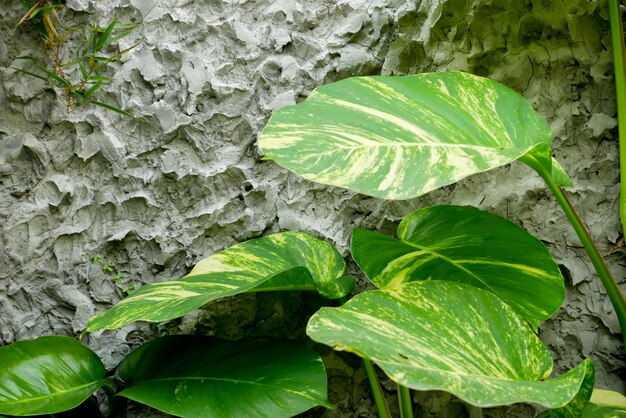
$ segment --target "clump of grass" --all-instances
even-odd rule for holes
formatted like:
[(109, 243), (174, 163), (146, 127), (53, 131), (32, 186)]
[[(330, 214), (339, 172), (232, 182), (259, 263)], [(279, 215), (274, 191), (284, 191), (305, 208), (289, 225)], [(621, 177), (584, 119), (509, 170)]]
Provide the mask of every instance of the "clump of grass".
[[(126, 116), (135, 117), (130, 113), (112, 105), (94, 99), (94, 95), (102, 87), (111, 83), (112, 79), (103, 74), (108, 65), (119, 60), (125, 54), (132, 50), (137, 44), (116, 53), (107, 53), (108, 47), (131, 33), (137, 24), (118, 24), (116, 17), (105, 27), (87, 25), (77, 26), (67, 26), (63, 24), (58, 12), (65, 7), (65, 1), (41, 0), (19, 0), (27, 12), (17, 25), (29, 22), (38, 33), (47, 49), (49, 60), (49, 66), (44, 65), (32, 56), (21, 56), (16, 59), (31, 61), (33, 67), (32, 71), (13, 67), (17, 71), (45, 81), (53, 86), (64, 90), (67, 101), (68, 109), (89, 104), (99, 106)], [(70, 37), (78, 40), (71, 45), (77, 45), (73, 53), (65, 47)], [(72, 59), (64, 59), (63, 56), (72, 56)]]

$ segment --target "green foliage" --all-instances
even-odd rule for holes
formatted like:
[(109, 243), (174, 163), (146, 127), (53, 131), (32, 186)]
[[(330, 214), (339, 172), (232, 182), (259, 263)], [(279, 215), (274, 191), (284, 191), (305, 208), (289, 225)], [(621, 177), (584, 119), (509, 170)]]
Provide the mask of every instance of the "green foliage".
[[(68, 26), (61, 23), (57, 10), (64, 8), (64, 2), (20, 0), (27, 12), (20, 22), (29, 21), (39, 34), (48, 51), (49, 65), (42, 64), (32, 56), (20, 56), (16, 59), (29, 61), (33, 69), (29, 70), (18, 68), (13, 68), (22, 73), (48, 82), (52, 86), (64, 90), (68, 108), (90, 104), (102, 107), (129, 117), (134, 117), (132, 114), (112, 105), (95, 100), (94, 95), (104, 86), (110, 84), (112, 80), (106, 71), (109, 64), (119, 61), (122, 56), (132, 50), (137, 44), (118, 52), (110, 52), (108, 47), (130, 34), (136, 26), (135, 24), (118, 24), (115, 18), (105, 27), (86, 26)], [(65, 46), (71, 37), (79, 46), (72, 52)], [(73, 58), (64, 58), (69, 55)]]
[[(404, 414), (410, 415), (409, 389), (447, 391), (479, 407), (531, 402), (550, 408), (544, 415), (560, 418), (596, 412), (588, 402), (594, 383), (594, 364), (588, 359), (563, 375), (550, 379), (553, 361), (534, 331), (563, 301), (563, 281), (557, 267), (540, 242), (512, 223), (475, 209), (445, 206), (422, 209), (409, 215), (400, 225), (397, 239), (364, 230), (355, 230), (351, 247), (355, 260), (379, 290), (363, 292), (340, 308), (323, 308), (310, 319), (306, 332), (316, 341), (371, 359), (401, 386)], [(498, 83), (461, 73), (442, 73), (402, 77), (355, 78), (319, 88), (302, 104), (276, 112), (259, 140), (266, 156), (311, 179), (386, 198), (412, 197), (462, 178), (519, 159), (536, 169), (556, 194), (570, 179), (550, 154), (551, 133), (547, 124), (521, 97)], [(266, 340), (215, 343), (200, 338), (179, 336), (156, 340), (131, 353), (117, 371), (118, 394), (180, 416), (288, 416), (318, 405), (326, 405), (323, 372), (319, 358), (303, 348)], [(345, 262), (335, 248), (302, 232), (285, 232), (241, 243), (200, 261), (187, 277), (145, 286), (116, 305), (91, 319), (85, 332), (118, 328), (139, 320), (158, 322), (180, 317), (210, 301), (247, 292), (309, 289), (331, 299), (344, 299), (352, 290), (353, 280), (345, 275)], [(372, 384), (378, 398), (384, 404), (378, 384)], [(573, 220), (577, 233), (585, 227)], [(108, 273), (122, 281), (115, 269)], [(100, 37), (91, 41), (100, 46)]]
[[(289, 341), (266, 339), (255, 339), (232, 342), (197, 336), (167, 336), (145, 344), (129, 354), (120, 364), (114, 377), (105, 379), (105, 369), (97, 355), (73, 338), (54, 336), (18, 342), (0, 349), (0, 414), (24, 416), (62, 412), (76, 407), (97, 389), (105, 385), (110, 395), (128, 398), (180, 417), (231, 417), (236, 416), (289, 417), (316, 406), (328, 406), (326, 395), (326, 375), (320, 356), (301, 344)], [(112, 410), (110, 416), (122, 416), (124, 411)]]
[(476, 406), (487, 407), (523, 402), (530, 402), (553, 408), (565, 406), (577, 395), (589, 373), (593, 385), (593, 364), (589, 359), (561, 377), (547, 380), (552, 371), (553, 364), (548, 351), (535, 334), (511, 308), (494, 294), (470, 285), (436, 280), (431, 280), (405, 284), (391, 289), (360, 293), (340, 308), (323, 308), (310, 319), (306, 332), (312, 339), (340, 350), (346, 350), (370, 359), (382, 368), (392, 380), (413, 389), (447, 391)]
[[(169, 336), (147, 343), (129, 355), (120, 365), (108, 393), (134, 400), (181, 417), (213, 416), (218, 417), (247, 416), (272, 417), (292, 416), (315, 406), (329, 406), (326, 396), (326, 374), (319, 356), (301, 344), (287, 341), (265, 339), (225, 342), (210, 338), (187, 336)], [(345, 261), (331, 245), (300, 232), (285, 232), (241, 243), (199, 262), (188, 276), (180, 280), (146, 286), (108, 311), (91, 319), (87, 330), (114, 328), (147, 317), (156, 320), (179, 316), (213, 299), (249, 291), (312, 290), (330, 298), (342, 298), (351, 291), (355, 282), (345, 274)], [(42, 342), (39, 347), (52, 358), (43, 370), (36, 362), (27, 362), (20, 371), (12, 373), (6, 383), (9, 388), (20, 382), (26, 389), (16, 396), (26, 402), (35, 382), (28, 380), (28, 374), (38, 373), (47, 375), (41, 379), (50, 382), (63, 377), (64, 364), (53, 359), (63, 354)], [(124, 277), (99, 254), (90, 259), (115, 281)], [(83, 398), (65, 407), (72, 408), (105, 382), (101, 381), (84, 389)], [(51, 413), (62, 409), (56, 408), (43, 408), (37, 413)], [(25, 415), (28, 410), (9, 410), (16, 415)], [(0, 352), (0, 365), (2, 360), (9, 357)], [(0, 406), (5, 401), (0, 394)]]
[[(289, 417), (319, 405), (328, 406), (326, 374), (321, 358), (314, 352), (298, 343), (269, 339), (257, 339), (228, 342), (205, 337), (179, 335), (159, 338), (142, 346), (125, 358), (118, 368), (117, 377), (127, 385), (118, 395), (146, 404), (165, 412), (182, 417)], [(165, 365), (163, 359), (171, 359)]]
[(606, 390), (594, 389), (589, 402), (582, 416), (584, 418), (626, 418), (626, 397), (620, 393)]
[[(356, 77), (317, 88), (304, 102), (275, 112), (260, 136), (259, 145), (265, 159), (272, 160), (308, 179), (387, 199), (403, 199), (415, 197), (468, 176), (519, 160), (532, 168), (544, 179), (580, 238), (614, 306), (622, 328), (626, 330), (626, 301), (584, 225), (559, 186), (572, 185), (571, 181), (558, 162), (551, 156), (552, 133), (548, 125), (520, 95), (494, 81), (463, 73), (454, 72), (392, 77)], [(471, 269), (458, 270), (458, 261), (453, 258), (429, 265), (429, 260), (446, 258), (433, 256), (431, 246), (438, 246), (429, 229), (439, 221), (431, 220), (422, 224), (420, 234), (435, 243), (420, 242), (416, 249), (409, 236), (400, 236), (400, 242), (368, 232), (356, 231), (353, 243), (356, 258), (372, 280), (393, 285), (416, 279), (428, 280), (450, 275), (446, 280), (472, 282), (483, 288), (493, 288), (492, 284), (476, 278), (473, 269), (480, 265), (481, 254), (476, 254)], [(525, 305), (534, 297), (545, 307), (541, 315), (533, 318), (525, 316), (534, 327), (562, 302), (562, 295), (553, 292), (545, 297), (535, 288), (537, 275), (524, 286), (520, 270), (530, 274), (532, 263), (522, 260), (517, 272), (503, 273), (503, 265), (487, 270), (497, 288), (494, 292), (520, 309), (512, 295), (521, 288)], [(554, 416), (578, 415), (587, 402), (590, 383), (572, 403), (551, 411)], [(498, 238), (504, 250), (519, 242)], [(330, 321), (324, 321), (319, 327), (329, 326), (329, 333), (337, 332)], [(467, 239), (471, 228), (466, 231), (450, 241)], [(352, 351), (362, 353), (363, 348), (356, 343)], [(454, 391), (453, 384), (443, 390)], [(456, 272), (449, 267), (456, 262)]]
[(415, 280), (447, 280), (465, 283), (491, 291), (500, 297), (535, 329), (561, 306), (564, 299), (564, 285), (560, 270), (542, 243), (520, 227), (502, 218), (470, 207), (450, 206), (435, 206), (416, 211), (406, 216), (399, 226), (397, 231), (398, 239), (374, 232), (355, 228), (352, 237), (352, 256), (371, 281), (379, 288), (391, 288)]
[[(372, 196), (387, 199), (408, 199), (455, 182), (467, 176), (507, 164), (530, 152), (549, 146), (553, 135), (548, 125), (519, 94), (494, 81), (464, 73), (433, 73), (407, 76), (355, 77), (317, 88), (304, 102), (275, 112), (259, 138), (259, 146), (265, 157), (310, 180), (346, 188)], [(559, 172), (559, 179), (568, 181), (565, 172)], [(551, 169), (550, 158), (542, 162)]]
[(116, 329), (138, 320), (155, 322), (173, 319), (184, 315), (213, 300), (246, 292), (281, 290), (314, 290), (326, 297), (336, 299), (346, 296), (354, 286), (353, 280), (345, 275), (345, 262), (338, 252), (330, 245), (301, 232), (293, 231), (268, 236), (241, 243), (200, 261), (188, 275), (180, 279), (144, 286), (109, 310), (90, 319), (86, 332), (91, 332), (102, 329)]
[(23, 415), (49, 414), (63, 411), (73, 408), (82, 402), (97, 389), (109, 380), (105, 377), (105, 368), (98, 356), (81, 343), (69, 337), (49, 336), (33, 340), (21, 341), (0, 348), (0, 414)]
[(107, 262), (103, 262), (103, 255), (97, 255), (91, 258), (92, 263), (97, 265), (101, 265), (102, 272), (110, 276), (112, 281), (120, 288), (124, 296), (130, 296), (135, 289), (135, 284), (131, 282), (132, 283), (124, 283), (123, 280), (126, 274), (126, 273), (118, 271), (117, 267), (113, 263)]

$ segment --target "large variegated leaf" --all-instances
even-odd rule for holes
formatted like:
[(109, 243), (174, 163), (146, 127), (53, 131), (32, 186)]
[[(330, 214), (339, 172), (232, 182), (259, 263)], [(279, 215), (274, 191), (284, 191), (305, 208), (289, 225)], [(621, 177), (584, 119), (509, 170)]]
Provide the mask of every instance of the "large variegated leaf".
[(361, 229), (354, 230), (352, 238), (352, 255), (359, 266), (378, 288), (394, 287), (415, 280), (448, 280), (470, 284), (494, 292), (535, 328), (554, 313), (564, 301), (564, 285), (560, 270), (542, 243), (523, 229), (505, 219), (471, 207), (451, 206), (435, 206), (416, 211), (408, 215), (399, 225), (397, 233), (399, 239)]
[(118, 375), (124, 382), (126, 387), (119, 395), (146, 404), (175, 416), (195, 418), (200, 417), (290, 417), (318, 405), (329, 406), (327, 399), (327, 379), (322, 361), (315, 352), (297, 343), (270, 339), (258, 339), (228, 342), (206, 337), (180, 335), (166, 337), (150, 342), (131, 353), (119, 366)]
[(139, 320), (156, 322), (168, 320), (182, 316), (213, 300), (250, 291), (289, 290), (316, 290), (327, 298), (340, 298), (351, 292), (354, 282), (350, 277), (344, 276), (345, 262), (339, 253), (328, 243), (315, 239), (303, 232), (291, 231), (268, 236), (244, 242), (213, 255), (199, 262), (189, 275), (180, 279), (144, 286), (108, 310), (90, 319), (85, 333), (101, 329), (115, 329)]
[(548, 351), (531, 329), (512, 309), (493, 293), (465, 284), (436, 280), (409, 283), (397, 288), (365, 292), (358, 295), (339, 308), (323, 308), (310, 319), (306, 333), (314, 340), (341, 350), (349, 351), (372, 360), (382, 368), (390, 378), (398, 383), (417, 390), (441, 390), (449, 392), (476, 406), (485, 407), (522, 402), (536, 403), (551, 408), (558, 408), (567, 404), (576, 396), (593, 364), (589, 359), (560, 377), (546, 380), (552, 372), (553, 363)]
[(104, 365), (95, 353), (75, 339), (61, 336), (46, 336), (32, 340), (20, 341), (4, 347), (0, 347), (0, 414), (19, 416), (27, 416), (58, 413), (76, 407), (106, 382)]
[[(319, 87), (302, 103), (281, 109), (274, 113), (259, 139), (259, 146), (265, 157), (310, 180), (346, 188), (372, 196), (388, 199), (408, 199), (455, 182), (467, 176), (507, 164), (539, 147), (549, 147), (552, 137), (550, 127), (519, 94), (504, 86), (488, 79), (459, 72), (448, 72), (402, 76), (356, 77)], [(567, 176), (557, 163), (554, 176), (560, 181), (567, 183)], [(543, 163), (549, 171), (552, 162), (549, 156)]]

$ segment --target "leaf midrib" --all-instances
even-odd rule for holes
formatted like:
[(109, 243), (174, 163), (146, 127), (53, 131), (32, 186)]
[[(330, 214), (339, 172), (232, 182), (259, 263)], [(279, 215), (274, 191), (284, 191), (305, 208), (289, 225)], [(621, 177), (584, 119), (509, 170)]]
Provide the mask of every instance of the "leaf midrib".
[[(312, 396), (290, 389), (278, 386), (250, 381), (213, 377), (192, 377), (166, 378), (147, 380), (136, 383), (135, 386), (150, 384), (169, 382), (178, 382), (186, 380), (193, 380), (191, 381), (199, 380), (204, 381), (206, 380), (220, 382), (228, 382), (236, 384), (245, 384), (264, 387), (301, 395), (302, 396), (314, 400)], [(134, 386), (130, 386), (124, 389), (132, 389)]]
[(409, 241), (401, 240), (400, 241), (410, 246), (428, 253), (443, 260), (448, 263), (471, 276), (473, 278), (484, 285), (486, 289), (495, 294), (500, 296), (500, 293), (496, 291), (487, 283), (483, 280), (477, 275), (471, 271), (465, 268), (453, 260), (439, 253), (434, 251), (429, 248)]
[(26, 404), (35, 401), (42, 400), (48, 398), (54, 399), (52, 398), (58, 397), (70, 392), (75, 392), (101, 382), (101, 386), (108, 379), (101, 379), (96, 381), (69, 389), (60, 391), (53, 394), (46, 395), (28, 398), (27, 400), (11, 401), (5, 402), (7, 401), (2, 401), (2, 405), (18, 405), (22, 403)]

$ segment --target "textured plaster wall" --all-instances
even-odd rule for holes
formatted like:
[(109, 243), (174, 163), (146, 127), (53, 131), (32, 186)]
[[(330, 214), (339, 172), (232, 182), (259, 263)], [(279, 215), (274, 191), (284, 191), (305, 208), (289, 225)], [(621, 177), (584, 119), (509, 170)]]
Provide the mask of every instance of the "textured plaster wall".
[[(550, 123), (556, 135), (555, 153), (577, 185), (568, 190), (620, 282), (625, 272), (618, 225), (618, 165), (614, 95), (608, 19), (604, 2), (585, 0), (526, 1), (512, 0), (353, 0), (163, 1), (141, 0), (69, 0), (65, 20), (105, 24), (114, 16), (142, 24), (120, 47), (141, 43), (115, 67), (115, 80), (99, 99), (120, 106), (145, 120), (132, 120), (98, 108), (67, 109), (61, 93), (7, 67), (24, 65), (15, 56), (44, 54), (35, 34), (25, 26), (15, 27), (23, 12), (18, 1), (9, 1), (0, 11), (0, 344), (50, 334), (79, 335), (89, 318), (122, 298), (122, 285), (139, 285), (181, 276), (198, 260), (237, 242), (286, 229), (301, 229), (333, 243), (347, 256), (350, 231), (357, 226), (393, 232), (397, 221), (414, 209), (436, 203), (471, 205), (510, 218), (544, 241), (565, 273), (568, 289), (566, 305), (540, 329), (542, 338), (553, 352), (558, 374), (590, 355), (597, 363), (597, 386), (623, 390), (623, 348), (616, 316), (573, 231), (537, 176), (518, 163), (474, 177), (410, 202), (387, 202), (308, 182), (260, 159), (254, 141), (272, 110), (303, 100), (315, 86), (354, 75), (463, 70), (496, 79), (522, 93)], [(278, 297), (246, 295), (231, 301), (219, 301), (185, 318), (154, 328), (143, 323), (85, 338), (111, 368), (134, 346), (162, 332), (200, 332), (233, 338), (257, 332), (293, 336), (302, 335), (300, 317), (315, 310), (319, 300), (305, 293)], [(373, 410), (364, 374), (355, 358), (327, 351), (331, 398), (335, 411), (315, 411), (308, 416), (371, 416)], [(455, 416), (465, 414), (463, 405), (448, 395), (415, 394), (426, 416)], [(117, 286), (89, 259), (98, 254), (127, 275)], [(535, 411), (528, 405), (489, 414), (528, 417)]]

